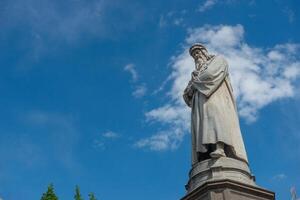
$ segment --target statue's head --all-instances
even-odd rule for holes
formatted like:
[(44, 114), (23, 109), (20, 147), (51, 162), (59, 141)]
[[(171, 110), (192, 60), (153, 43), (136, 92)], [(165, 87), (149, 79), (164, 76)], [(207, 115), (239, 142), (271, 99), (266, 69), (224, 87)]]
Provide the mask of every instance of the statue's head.
[(191, 46), (189, 51), (190, 55), (194, 58), (195, 61), (200, 61), (198, 60), (204, 61), (209, 60), (210, 57), (207, 50), (204, 45), (203, 45), (199, 43), (195, 43), (195, 44)]
[(194, 43), (196, 44), (192, 45), (189, 51), (190, 55), (194, 58), (195, 62), (195, 66), (197, 70), (200, 70), (204, 63), (212, 58), (213, 56), (209, 54), (207, 50), (204, 45), (203, 45), (199, 43)]

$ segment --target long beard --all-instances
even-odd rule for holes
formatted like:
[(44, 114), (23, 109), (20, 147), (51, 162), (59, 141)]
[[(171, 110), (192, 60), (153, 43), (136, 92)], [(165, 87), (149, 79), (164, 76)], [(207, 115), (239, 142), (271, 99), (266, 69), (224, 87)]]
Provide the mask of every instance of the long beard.
[(200, 70), (205, 63), (206, 62), (202, 59), (197, 59), (196, 61), (195, 59), (195, 64), (196, 70)]

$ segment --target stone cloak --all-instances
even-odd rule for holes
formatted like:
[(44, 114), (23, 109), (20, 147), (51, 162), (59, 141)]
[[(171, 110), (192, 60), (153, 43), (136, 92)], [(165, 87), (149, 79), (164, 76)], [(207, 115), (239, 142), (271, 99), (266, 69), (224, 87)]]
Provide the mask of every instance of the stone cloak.
[(207, 65), (202, 67), (200, 71), (194, 71), (192, 74), (193, 77), (189, 85), (193, 91), (192, 98), (187, 98), (186, 93), (184, 96), (185, 101), (192, 109), (191, 117), (192, 119), (191, 127), (192, 139), (192, 155), (193, 165), (197, 162), (197, 152), (203, 153), (207, 152), (207, 144), (215, 144), (218, 142), (222, 142), (226, 144), (237, 158), (248, 162), (248, 161), (240, 129), (238, 115), (235, 101), (232, 88), (230, 83), (228, 71), (228, 65), (225, 59), (221, 56), (214, 56)]

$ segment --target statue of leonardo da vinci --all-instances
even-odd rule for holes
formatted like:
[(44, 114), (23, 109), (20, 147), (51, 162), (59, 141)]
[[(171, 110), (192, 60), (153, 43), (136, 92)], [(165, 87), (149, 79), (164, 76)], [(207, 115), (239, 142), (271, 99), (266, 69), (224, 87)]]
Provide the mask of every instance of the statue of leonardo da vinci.
[(192, 46), (189, 51), (195, 62), (195, 70), (191, 73), (191, 78), (184, 92), (183, 97), (186, 103), (191, 109), (192, 156), (192, 165), (210, 158), (229, 157), (247, 162), (248, 162), (243, 140), (240, 129), (237, 109), (233, 92), (228, 73), (228, 65), (225, 59), (219, 55), (210, 55), (205, 47), (201, 44), (196, 43)]

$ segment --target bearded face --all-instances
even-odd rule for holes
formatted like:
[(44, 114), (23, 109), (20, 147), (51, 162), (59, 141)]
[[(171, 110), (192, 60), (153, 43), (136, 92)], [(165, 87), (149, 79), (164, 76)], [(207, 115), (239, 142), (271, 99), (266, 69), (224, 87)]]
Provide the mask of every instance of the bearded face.
[(200, 70), (200, 69), (204, 63), (208, 60), (209, 56), (208, 57), (208, 52), (204, 50), (199, 49), (195, 49), (192, 54), (193, 57), (195, 61), (195, 64), (196, 70)]

